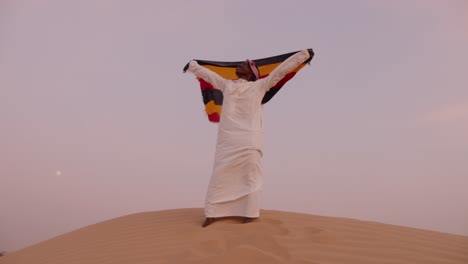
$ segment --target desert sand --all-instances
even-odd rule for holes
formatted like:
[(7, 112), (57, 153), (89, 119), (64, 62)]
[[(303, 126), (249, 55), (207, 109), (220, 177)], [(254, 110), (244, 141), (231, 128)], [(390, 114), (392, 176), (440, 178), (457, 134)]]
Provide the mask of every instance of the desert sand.
[(204, 219), (202, 209), (179, 209), (155, 212), (146, 212), (125, 216), (91, 225), (0, 257), (0, 264), (46, 264), (121, 263), (292, 263), (298, 264), (327, 263), (419, 263), (468, 264), (468, 237), (431, 231), (371, 222), (277, 211), (265, 210), (261, 211), (261, 218), (252, 223), (242, 225), (237, 219), (228, 219), (217, 222), (205, 228), (199, 227)]

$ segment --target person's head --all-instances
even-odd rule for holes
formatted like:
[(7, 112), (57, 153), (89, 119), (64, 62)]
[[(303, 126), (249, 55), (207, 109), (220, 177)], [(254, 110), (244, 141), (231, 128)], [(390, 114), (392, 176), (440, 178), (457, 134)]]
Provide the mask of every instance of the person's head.
[(236, 75), (240, 78), (244, 79), (248, 81), (254, 81), (258, 79), (259, 78), (259, 74), (258, 69), (253, 61), (249, 60), (247, 60), (244, 62), (239, 64), (236, 69)]

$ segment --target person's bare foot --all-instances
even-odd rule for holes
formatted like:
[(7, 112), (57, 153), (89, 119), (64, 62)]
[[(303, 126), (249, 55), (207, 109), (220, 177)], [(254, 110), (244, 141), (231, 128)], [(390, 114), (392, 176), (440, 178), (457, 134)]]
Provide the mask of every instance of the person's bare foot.
[(204, 228), (216, 221), (216, 218), (207, 217), (202, 225), (203, 229)]

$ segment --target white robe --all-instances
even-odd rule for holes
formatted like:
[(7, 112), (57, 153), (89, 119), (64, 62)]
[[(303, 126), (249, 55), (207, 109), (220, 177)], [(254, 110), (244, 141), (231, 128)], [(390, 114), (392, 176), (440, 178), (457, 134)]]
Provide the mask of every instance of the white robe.
[(228, 80), (200, 65), (195, 61), (190, 62), (188, 70), (198, 77), (210, 83), (222, 92), (224, 97), (218, 131), (214, 166), (206, 197), (205, 208), (205, 217), (217, 217), (234, 216), (259, 217), (258, 194), (263, 185), (261, 161), (264, 135), (262, 106), (261, 102), (266, 92), (287, 74), (296, 68), (310, 57), (308, 50), (303, 50), (290, 57), (276, 68), (265, 78), (252, 82), (241, 79), (235, 80)]

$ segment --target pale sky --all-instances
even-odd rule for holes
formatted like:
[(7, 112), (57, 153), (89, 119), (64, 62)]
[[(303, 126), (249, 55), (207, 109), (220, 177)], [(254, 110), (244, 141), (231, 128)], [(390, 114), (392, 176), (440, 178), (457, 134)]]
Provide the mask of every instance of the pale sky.
[(316, 55), (310, 66), (303, 69), (265, 107), (264, 189), (260, 198), (262, 208), (358, 219), (468, 235), (468, 2), (464, 0), (332, 1), (187, 1), (126, 1), (0, 0), (0, 251), (13, 251), (90, 224), (137, 212), (202, 206), (213, 163), (217, 126), (207, 121), (198, 83), (191, 74), (182, 74), (182, 67), (192, 58), (224, 61), (262, 58), (312, 47)]

